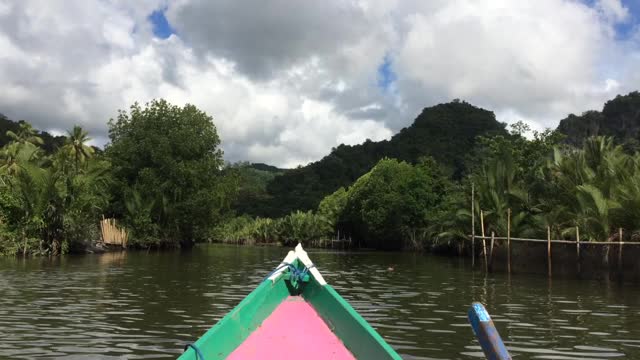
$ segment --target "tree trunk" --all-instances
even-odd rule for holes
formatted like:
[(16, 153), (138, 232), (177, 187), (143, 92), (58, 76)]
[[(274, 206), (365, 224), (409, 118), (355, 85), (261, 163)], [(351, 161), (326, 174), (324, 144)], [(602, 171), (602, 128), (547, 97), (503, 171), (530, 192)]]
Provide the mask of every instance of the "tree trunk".
[(22, 231), (23, 243), (23, 257), (26, 257), (27, 247), (27, 238), (24, 230)]
[(181, 240), (180, 243), (180, 248), (186, 250), (194, 248), (195, 242), (193, 239), (187, 239), (185, 240)]
[[(608, 268), (609, 266), (609, 259), (610, 249), (610, 245), (606, 245), (604, 248), (603, 260), (603, 264), (605, 268)], [(613, 236), (609, 236), (607, 240), (609, 243), (612, 241)]]

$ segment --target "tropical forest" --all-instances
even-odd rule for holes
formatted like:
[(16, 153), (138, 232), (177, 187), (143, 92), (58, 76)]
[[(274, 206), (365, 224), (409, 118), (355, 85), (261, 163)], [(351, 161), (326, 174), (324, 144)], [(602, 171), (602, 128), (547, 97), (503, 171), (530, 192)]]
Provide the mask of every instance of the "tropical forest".
[(482, 218), (486, 233), (505, 234), (509, 225), (512, 235), (544, 239), (551, 230), (553, 238), (572, 240), (579, 226), (582, 241), (610, 241), (624, 228), (625, 240), (640, 238), (640, 93), (634, 92), (609, 100), (602, 109), (565, 117), (556, 129), (533, 131), (522, 121), (507, 125), (497, 121), (494, 113), (458, 99), (424, 109), (411, 124), (387, 140), (356, 145), (339, 145), (321, 160), (289, 170), (260, 163), (225, 163), (214, 114), (207, 114), (192, 105), (177, 106), (161, 99), (120, 110), (108, 121), (109, 143), (103, 148), (90, 146), (91, 133), (76, 125), (60, 137), (33, 128), (28, 121), (14, 121), (0, 115), (0, 254), (14, 256), (55, 255), (73, 252), (99, 251), (101, 219), (113, 218), (127, 231), (131, 249), (189, 248), (201, 242), (292, 245), (300, 242), (309, 246), (327, 247), (332, 240), (347, 241), (352, 248), (425, 251), (457, 248), (474, 231), (481, 232), (478, 220), (473, 230), (471, 217)]

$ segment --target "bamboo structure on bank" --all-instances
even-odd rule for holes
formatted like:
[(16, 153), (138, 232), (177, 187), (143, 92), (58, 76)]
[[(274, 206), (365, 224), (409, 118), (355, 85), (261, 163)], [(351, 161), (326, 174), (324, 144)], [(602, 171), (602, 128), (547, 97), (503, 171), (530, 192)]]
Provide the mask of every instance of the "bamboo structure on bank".
[(491, 234), (490, 253), (489, 259), (489, 263), (488, 267), (491, 272), (493, 269), (492, 264), (493, 266), (493, 258), (494, 248), (495, 238), (495, 234), (492, 230)]
[[(533, 242), (546, 243), (549, 241), (546, 239), (520, 238), (515, 237), (511, 237), (510, 240), (517, 242)], [(586, 241), (588, 242), (580, 241), (581, 246), (586, 245), (611, 245), (611, 243), (606, 241)], [(576, 241), (572, 240), (551, 239), (551, 244), (576, 244)], [(640, 242), (622, 241), (624, 242), (618, 242), (618, 245), (640, 245)], [(494, 240), (502, 240), (506, 241), (508, 237), (501, 237), (495, 236)], [(482, 236), (476, 235), (476, 239), (482, 239)], [(490, 241), (491, 237), (490, 236), (486, 236), (485, 239)]]
[(511, 273), (511, 246), (510, 242), (511, 224), (511, 210), (509, 207), (508, 211), (507, 224), (507, 245), (508, 269), (508, 273)]
[[(492, 270), (494, 250), (494, 245), (500, 240), (506, 240), (507, 248), (507, 270), (510, 275), (511, 271), (511, 241), (522, 242), (546, 242), (547, 246), (547, 258), (548, 274), (550, 278), (552, 274), (552, 244), (575, 244), (576, 248), (576, 259), (577, 273), (581, 274), (581, 247), (580, 230), (578, 226), (575, 227), (575, 241), (571, 240), (553, 240), (551, 237), (551, 225), (547, 226), (547, 239), (516, 238), (511, 236), (511, 217), (512, 213), (511, 208), (507, 208), (507, 232), (506, 237), (497, 237), (493, 230), (490, 237), (485, 235), (484, 211), (479, 209), (481, 232), (481, 236), (476, 236), (475, 219), (476, 210), (475, 203), (475, 187), (472, 181), (471, 186), (471, 234), (469, 237), (471, 244), (472, 267), (475, 267), (476, 250), (475, 241), (478, 237), (482, 242), (482, 254), (484, 258), (485, 271)], [(618, 228), (618, 258), (617, 262), (618, 272), (622, 275), (623, 267), (623, 245), (640, 245), (639, 241), (623, 241), (623, 228)], [(607, 246), (606, 259), (604, 260), (607, 267), (609, 263), (610, 249), (612, 245), (612, 238), (605, 241), (587, 241), (585, 245)], [(486, 241), (491, 239), (489, 257)]]
[[(576, 245), (576, 256), (581, 256), (580, 249), (583, 246), (611, 246), (611, 242), (607, 241), (587, 241), (561, 240), (553, 240), (549, 234), (547, 239), (535, 239), (511, 237), (504, 237), (496, 236), (493, 232), (490, 236), (474, 236), (484, 241), (490, 240), (492, 244), (497, 243), (499, 241), (510, 241), (534, 243), (547, 243), (547, 263), (549, 276), (551, 273), (551, 263), (552, 253), (551, 249), (553, 244), (563, 244), (567, 245), (571, 244)], [(623, 267), (622, 256), (622, 248), (625, 246), (633, 246), (640, 245), (640, 242), (636, 241), (620, 241), (618, 243), (618, 271), (622, 272)], [(486, 261), (486, 267), (488, 270), (493, 261), (493, 245), (489, 251), (489, 252), (489, 257)], [(576, 264), (579, 273), (581, 270), (581, 258), (577, 257)], [(508, 266), (508, 270), (511, 271), (510, 266)]]
[[(474, 204), (475, 190), (472, 183), (471, 222), (471, 234), (469, 237), (471, 244), (472, 266), (475, 266), (475, 241), (478, 237), (482, 242), (482, 252), (484, 259), (485, 271), (491, 271), (493, 267), (494, 253), (494, 247), (499, 240), (506, 240), (507, 248), (507, 271), (511, 274), (511, 241), (522, 242), (545, 242), (547, 245), (547, 260), (548, 274), (551, 278), (552, 272), (552, 244), (575, 244), (576, 248), (576, 261), (577, 273), (581, 274), (581, 247), (580, 230), (578, 226), (575, 227), (575, 241), (571, 240), (554, 240), (551, 236), (551, 226), (547, 226), (547, 239), (516, 238), (511, 236), (511, 208), (507, 209), (507, 237), (498, 237), (493, 230), (490, 237), (485, 235), (484, 211), (480, 210), (481, 237), (475, 234), (475, 211)], [(619, 273), (622, 274), (623, 268), (623, 245), (640, 245), (640, 242), (629, 241), (627, 242), (623, 241), (623, 228), (618, 228), (618, 259), (617, 264)], [(587, 241), (585, 245), (607, 246), (608, 249), (612, 246), (612, 242), (610, 238), (608, 241)], [(487, 239), (491, 241), (489, 251), (486, 243)], [(606, 262), (608, 266), (609, 251), (607, 251), (607, 257)]]
[[(551, 234), (550, 227), (547, 227), (547, 239), (539, 239), (511, 237), (509, 233), (507, 237), (497, 237), (493, 231), (490, 236), (469, 236), (471, 239), (478, 238), (484, 242), (490, 240), (490, 248), (488, 251), (489, 257), (485, 256), (485, 267), (486, 271), (490, 271), (492, 267), (494, 255), (494, 246), (499, 241), (506, 241), (508, 245), (512, 241), (518, 242), (541, 243), (546, 243), (547, 247), (547, 257), (548, 275), (551, 276), (552, 272), (552, 244), (572, 244), (576, 246), (576, 254), (577, 270), (579, 275), (581, 268), (581, 252), (580, 248), (583, 246), (610, 246), (613, 244), (609, 241), (588, 241), (586, 242), (580, 241), (580, 235), (579, 228), (576, 228), (576, 240), (570, 240), (552, 239)], [(623, 260), (622, 256), (623, 252), (623, 245), (633, 246), (640, 245), (640, 242), (628, 241), (623, 241), (622, 236), (622, 228), (618, 232), (619, 240), (617, 244), (618, 248), (618, 271), (622, 274), (623, 266)], [(511, 271), (510, 265), (511, 261), (511, 253), (508, 248), (507, 255), (508, 271)]]
[(483, 253), (484, 257), (485, 271), (488, 271), (487, 254), (486, 239), (485, 235), (484, 220), (484, 215), (482, 210), (480, 210), (481, 230), (482, 237)]
[(623, 245), (622, 247), (623, 236), (623, 232), (622, 228), (619, 228), (619, 245), (618, 250), (619, 248), (618, 255), (618, 270), (621, 274), (622, 270), (622, 251)]
[(580, 227), (576, 226), (576, 257), (577, 273), (580, 274), (581, 272), (581, 267), (580, 248), (580, 237), (579, 228)]
[(472, 185), (471, 204), (471, 208), (472, 236), (471, 240), (472, 244), (472, 267), (475, 267), (475, 211), (474, 207), (475, 201), (475, 188), (473, 182)]
[(117, 226), (115, 219), (111, 218), (107, 219), (103, 218), (100, 223), (101, 231), (102, 235), (102, 239), (105, 244), (114, 245), (119, 245), (126, 249), (128, 239), (128, 235), (127, 231), (123, 228)]
[(547, 225), (547, 258), (548, 272), (548, 276), (551, 276), (552, 272), (551, 268), (552, 264), (551, 251), (551, 227)]

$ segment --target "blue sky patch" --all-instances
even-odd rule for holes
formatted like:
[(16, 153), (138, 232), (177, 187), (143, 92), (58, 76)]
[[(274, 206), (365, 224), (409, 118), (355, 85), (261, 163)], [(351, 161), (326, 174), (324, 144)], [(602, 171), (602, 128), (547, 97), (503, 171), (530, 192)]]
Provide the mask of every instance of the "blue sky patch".
[(160, 10), (156, 10), (151, 13), (148, 17), (148, 19), (151, 23), (153, 27), (153, 32), (156, 37), (164, 39), (168, 38), (172, 34), (176, 33), (167, 20), (164, 14), (166, 9), (162, 9)]
[(623, 0), (622, 3), (629, 11), (629, 17), (626, 22), (617, 24), (615, 25), (616, 35), (617, 38), (623, 40), (630, 38), (635, 32), (640, 23), (640, 1), (634, 0)]
[(382, 64), (378, 68), (378, 81), (377, 85), (384, 90), (387, 90), (392, 83), (396, 81), (397, 77), (393, 69), (391, 60), (389, 56), (385, 56)]
[[(616, 32), (616, 38), (619, 40), (624, 40), (628, 39), (633, 35), (635, 31), (640, 25), (640, 1), (636, 0), (621, 0), (622, 5), (628, 9), (629, 15), (628, 19), (623, 23), (614, 24), (614, 28)], [(585, 4), (591, 7), (595, 7), (596, 3), (596, 0), (582, 0)]]

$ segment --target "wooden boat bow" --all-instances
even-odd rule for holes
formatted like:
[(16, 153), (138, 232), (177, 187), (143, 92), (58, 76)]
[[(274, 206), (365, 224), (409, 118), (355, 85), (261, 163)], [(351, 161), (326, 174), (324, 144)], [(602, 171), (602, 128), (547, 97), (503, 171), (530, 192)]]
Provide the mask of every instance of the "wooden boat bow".
[(395, 351), (325, 280), (300, 244), (289, 252), (279, 266), (233, 309), (184, 352), (178, 360), (227, 359), (287, 359), (301, 356), (307, 360), (334, 359), (402, 359)]

